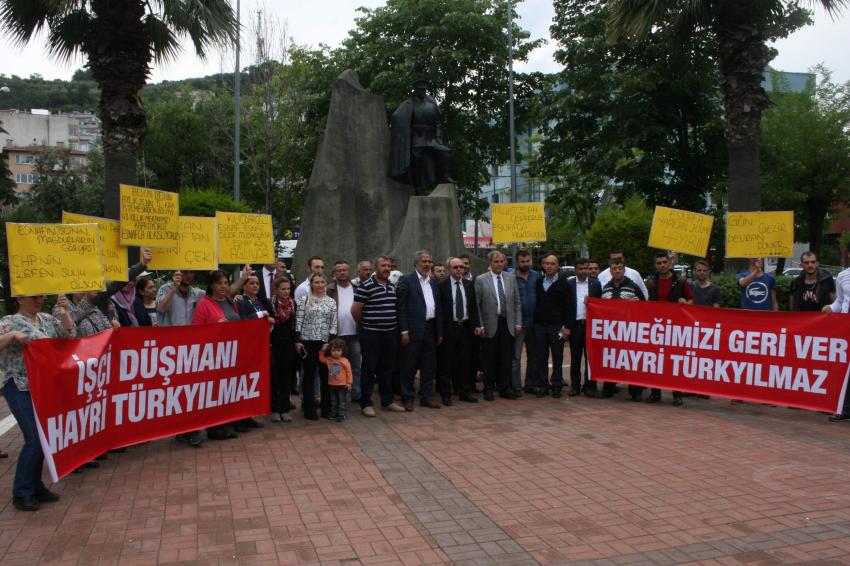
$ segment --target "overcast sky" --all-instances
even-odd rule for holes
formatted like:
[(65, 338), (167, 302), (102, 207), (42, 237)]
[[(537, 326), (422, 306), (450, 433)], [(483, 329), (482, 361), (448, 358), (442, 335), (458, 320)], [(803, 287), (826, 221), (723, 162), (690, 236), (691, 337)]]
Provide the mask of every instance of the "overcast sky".
[[(357, 6), (377, 7), (385, 2), (364, 0), (242, 0), (243, 23), (248, 17), (255, 17), (258, 7), (264, 7), (287, 25), (290, 34), (298, 44), (317, 46), (321, 43), (336, 47), (353, 26)], [(845, 13), (835, 22), (823, 10), (816, 10), (814, 25), (803, 29), (776, 44), (780, 55), (770, 64), (779, 70), (804, 72), (815, 64), (824, 63), (832, 70), (834, 80), (842, 82), (850, 81), (850, 58), (846, 54), (850, 32), (850, 13)], [(25, 77), (37, 73), (48, 79), (69, 79), (74, 70), (81, 67), (85, 61), (78, 59), (67, 65), (56, 65), (45, 55), (42, 39), (23, 49), (12, 45), (4, 35), (0, 43), (6, 55), (0, 67), (0, 73)], [(151, 82), (201, 76), (225, 70), (232, 71), (232, 58), (215, 53), (202, 62), (186, 48), (182, 57), (166, 66), (154, 66)], [(517, 7), (521, 18), (518, 24), (531, 32), (533, 38), (549, 37), (548, 29), (554, 14), (551, 0), (526, 0)], [(549, 72), (559, 71), (559, 66), (551, 59), (556, 46), (551, 42), (534, 52), (528, 64), (519, 65), (516, 69)], [(250, 59), (244, 54), (243, 64)]]

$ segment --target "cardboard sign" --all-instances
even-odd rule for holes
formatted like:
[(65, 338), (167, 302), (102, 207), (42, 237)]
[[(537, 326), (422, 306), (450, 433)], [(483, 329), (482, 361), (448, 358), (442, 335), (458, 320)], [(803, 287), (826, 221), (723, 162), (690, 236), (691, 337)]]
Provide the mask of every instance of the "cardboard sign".
[(120, 189), (120, 242), (124, 245), (144, 246), (156, 248), (169, 247), (176, 247), (178, 243), (179, 196), (174, 193), (121, 184)]
[(178, 246), (173, 248), (165, 248), (157, 249), (153, 254), (152, 261), (148, 263), (147, 268), (155, 270), (174, 269), (172, 270), (183, 269), (204, 271), (218, 269), (216, 227), (217, 223), (215, 218), (201, 217), (188, 217), (180, 216), (178, 226)]
[(733, 258), (776, 257), (788, 257), (793, 254), (794, 232), (794, 222), (793, 211), (776, 211), (774, 212), (728, 212), (727, 220), (726, 257)]
[(709, 215), (679, 210), (660, 206), (656, 206), (647, 246), (664, 250), (672, 250), (699, 257), (706, 257), (714, 218)]
[(101, 254), (100, 236), (97, 224), (24, 224), (6, 223), (11, 290), (12, 296), (20, 296), (105, 290), (105, 282)]
[(98, 224), (105, 280), (123, 282), (128, 280), (128, 252), (127, 247), (120, 244), (120, 225), (118, 221), (114, 220), (84, 215), (63, 211), (62, 224), (81, 224), (94, 223)]
[(511, 204), (491, 204), (492, 240), (495, 243), (533, 242), (546, 240), (546, 229), (543, 203), (515, 203)]
[(219, 261), (223, 264), (270, 264), (275, 262), (274, 240), (271, 215), (227, 212), (217, 212)]

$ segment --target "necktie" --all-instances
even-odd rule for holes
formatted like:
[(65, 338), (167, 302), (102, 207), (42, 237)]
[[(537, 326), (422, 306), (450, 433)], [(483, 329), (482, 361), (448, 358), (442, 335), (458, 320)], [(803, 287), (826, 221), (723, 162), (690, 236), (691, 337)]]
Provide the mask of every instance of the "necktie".
[(497, 277), (497, 288), (499, 304), (499, 316), (505, 316), (506, 311), (505, 306), (506, 301), (505, 292), (502, 281), (500, 273)]
[(464, 318), (464, 309), (462, 293), (461, 285), (461, 281), (456, 281), (455, 309), (455, 317), (458, 322), (462, 322)]

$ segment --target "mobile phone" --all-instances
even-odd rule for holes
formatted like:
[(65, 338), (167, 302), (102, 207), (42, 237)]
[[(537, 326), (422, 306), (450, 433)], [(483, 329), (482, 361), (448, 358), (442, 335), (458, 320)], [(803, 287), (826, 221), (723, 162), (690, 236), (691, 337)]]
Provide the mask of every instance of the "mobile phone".
[(307, 356), (307, 352), (305, 348), (303, 348), (299, 351), (299, 355), (302, 359), (306, 359)]

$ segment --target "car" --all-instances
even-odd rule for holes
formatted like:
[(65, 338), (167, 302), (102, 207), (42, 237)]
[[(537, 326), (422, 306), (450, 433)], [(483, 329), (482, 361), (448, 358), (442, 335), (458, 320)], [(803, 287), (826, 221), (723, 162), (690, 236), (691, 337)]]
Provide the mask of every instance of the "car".
[(565, 277), (570, 277), (575, 275), (576, 271), (574, 266), (570, 265), (562, 265), (559, 269), (560, 273)]
[(793, 278), (798, 276), (803, 273), (803, 269), (799, 267), (791, 267), (783, 269), (782, 275), (786, 277)]

